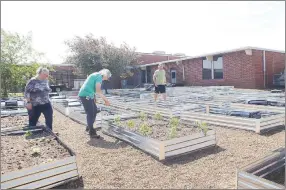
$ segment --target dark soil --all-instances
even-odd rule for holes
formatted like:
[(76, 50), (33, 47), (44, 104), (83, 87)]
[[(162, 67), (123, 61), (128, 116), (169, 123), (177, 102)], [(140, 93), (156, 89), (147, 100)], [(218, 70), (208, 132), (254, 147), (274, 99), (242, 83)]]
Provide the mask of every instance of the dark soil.
[(265, 179), (269, 180), (282, 185), (285, 185), (285, 167), (282, 168), (271, 173), (266, 176), (265, 175)]
[(69, 152), (65, 148), (59, 144), (55, 138), (46, 132), (42, 132), (37, 134), (33, 134), (26, 138), (25, 135), (15, 136), (1, 136), (1, 174), (34, 166), (44, 163), (46, 163), (65, 158), (70, 156)]
[(7, 116), (9, 117), (5, 117), (1, 118), (1, 128), (19, 127), (23, 127), (27, 125), (28, 125), (28, 116), (22, 117), (24, 116)]
[[(150, 138), (151, 138), (162, 141), (169, 140), (169, 139), (182, 137), (194, 134), (199, 133), (202, 131), (196, 127), (192, 125), (187, 125), (180, 122), (177, 128), (177, 133), (173, 137), (169, 136), (171, 135), (171, 126), (168, 120), (157, 120), (150, 118), (149, 118), (145, 121), (144, 121), (139, 118), (135, 118), (133, 119), (132, 119), (121, 121), (119, 125), (124, 128), (137, 133), (141, 134)], [(151, 129), (149, 134), (144, 134), (140, 132), (140, 128), (143, 124), (147, 124)], [(134, 127), (129, 127), (127, 123), (131, 121), (134, 123)]]

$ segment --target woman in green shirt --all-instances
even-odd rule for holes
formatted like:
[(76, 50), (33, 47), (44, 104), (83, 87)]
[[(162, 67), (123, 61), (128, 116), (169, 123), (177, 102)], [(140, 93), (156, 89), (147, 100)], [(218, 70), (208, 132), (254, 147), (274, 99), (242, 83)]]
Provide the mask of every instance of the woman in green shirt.
[(103, 80), (109, 80), (111, 76), (111, 72), (107, 69), (103, 69), (98, 72), (93, 73), (90, 75), (88, 77), (85, 81), (80, 90), (78, 95), (80, 98), (87, 116), (87, 126), (86, 130), (88, 131), (91, 138), (98, 138), (101, 136), (97, 135), (96, 131), (93, 127), (95, 120), (96, 120), (97, 108), (96, 104), (94, 100), (95, 96), (95, 94), (97, 94), (104, 100), (105, 104), (105, 105), (109, 106), (110, 104), (108, 100), (103, 94), (101, 90), (101, 85)]

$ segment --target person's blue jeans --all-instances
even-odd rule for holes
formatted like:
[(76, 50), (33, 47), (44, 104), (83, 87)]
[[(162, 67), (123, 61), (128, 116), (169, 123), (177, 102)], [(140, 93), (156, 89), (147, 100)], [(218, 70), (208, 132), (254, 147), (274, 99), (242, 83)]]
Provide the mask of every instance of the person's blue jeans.
[(33, 106), (31, 111), (30, 109), (28, 113), (29, 115), (29, 126), (36, 126), (37, 123), (42, 112), (45, 118), (46, 125), (48, 128), (52, 130), (53, 116), (53, 111), (51, 103), (48, 103), (46, 104), (41, 105)]
[(97, 107), (95, 103), (94, 99), (84, 97), (80, 97), (80, 99), (82, 103), (86, 114), (87, 124), (89, 131), (90, 134), (94, 133), (95, 131), (93, 127), (94, 123), (96, 119), (97, 111)]

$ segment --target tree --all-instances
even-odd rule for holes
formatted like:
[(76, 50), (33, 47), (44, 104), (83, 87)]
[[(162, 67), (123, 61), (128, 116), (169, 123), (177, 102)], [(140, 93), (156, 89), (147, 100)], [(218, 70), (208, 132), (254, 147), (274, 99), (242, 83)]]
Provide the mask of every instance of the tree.
[(22, 36), (17, 33), (6, 32), (5, 30), (1, 29), (1, 61), (0, 66), (1, 88), (2, 92), (1, 93), (5, 98), (9, 94), (7, 93), (22, 87), (25, 82), (27, 82), (27, 77), (35, 75), (36, 70), (40, 64), (37, 64), (38, 60), (44, 55), (36, 51), (32, 47), (32, 34), (30, 33), (26, 36)]
[(120, 47), (117, 47), (113, 44), (109, 44), (106, 39), (102, 37), (96, 40), (91, 33), (83, 38), (77, 36), (73, 39), (65, 42), (68, 47), (69, 47), (70, 53), (67, 58), (65, 62), (76, 65), (85, 75), (93, 72), (98, 71), (103, 68), (109, 69), (114, 76), (120, 76), (125, 73), (126, 67), (131, 65), (136, 64), (137, 58), (137, 54), (134, 48), (129, 47), (126, 43), (120, 45)]

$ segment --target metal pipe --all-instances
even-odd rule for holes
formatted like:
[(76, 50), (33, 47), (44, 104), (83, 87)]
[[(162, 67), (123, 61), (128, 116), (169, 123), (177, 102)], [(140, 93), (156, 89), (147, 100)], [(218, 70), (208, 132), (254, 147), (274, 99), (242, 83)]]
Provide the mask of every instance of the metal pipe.
[(264, 80), (264, 88), (266, 88), (266, 64), (265, 53), (265, 49), (263, 52), (263, 66)]
[(184, 64), (182, 64), (183, 70), (183, 81), (185, 81), (185, 73)]

